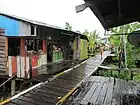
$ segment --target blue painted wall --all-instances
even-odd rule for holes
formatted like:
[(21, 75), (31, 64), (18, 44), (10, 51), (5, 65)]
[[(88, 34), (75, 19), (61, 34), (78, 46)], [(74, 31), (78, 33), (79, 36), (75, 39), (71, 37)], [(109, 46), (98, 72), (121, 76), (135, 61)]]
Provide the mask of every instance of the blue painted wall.
[(5, 30), (5, 35), (8, 36), (18, 36), (19, 34), (19, 21), (17, 20), (12, 19), (5, 16), (0, 15), (0, 28), (6, 29)]

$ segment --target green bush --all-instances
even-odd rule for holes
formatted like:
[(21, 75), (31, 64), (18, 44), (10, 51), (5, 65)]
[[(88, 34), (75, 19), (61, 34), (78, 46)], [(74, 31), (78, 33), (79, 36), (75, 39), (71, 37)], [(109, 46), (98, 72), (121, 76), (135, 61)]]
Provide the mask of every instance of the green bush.
[(131, 78), (131, 73), (130, 72), (126, 72), (122, 71), (119, 73), (119, 71), (117, 71), (111, 70), (113, 71), (109, 70), (101, 70), (99, 73), (100, 76), (111, 77), (119, 78), (122, 79), (126, 79), (127, 80)]

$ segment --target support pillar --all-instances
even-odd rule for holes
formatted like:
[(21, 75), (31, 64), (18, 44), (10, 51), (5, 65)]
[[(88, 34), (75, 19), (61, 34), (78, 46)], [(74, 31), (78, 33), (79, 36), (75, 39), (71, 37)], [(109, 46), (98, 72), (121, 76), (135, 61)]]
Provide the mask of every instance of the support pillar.
[(16, 84), (15, 80), (12, 80), (11, 83), (11, 95), (14, 95), (15, 94)]
[[(20, 72), (20, 76), (23, 77), (23, 75), (25, 75), (24, 77), (26, 78), (28, 73), (26, 72), (26, 59), (25, 58), (26, 58), (26, 51), (25, 51), (25, 39), (22, 37), (20, 38), (20, 55), (22, 58), (21, 60), (24, 60), (22, 62), (24, 62), (24, 64), (20, 64), (25, 66), (21, 66), (21, 68), (20, 69), (21, 71)], [(23, 71), (23, 70), (25, 70)], [(23, 59), (24, 58), (24, 59)]]
[(42, 44), (43, 52), (44, 53), (48, 52), (47, 51), (47, 41), (45, 40), (44, 39)]
[(6, 62), (5, 69), (6, 67), (6, 74), (9, 74), (8, 65), (8, 38), (6, 36), (5, 46), (5, 50)]
[(25, 56), (25, 39), (24, 38), (20, 38), (20, 56)]
[[(3, 97), (5, 97), (6, 91), (5, 84), (2, 86), (3, 90)], [(3, 78), (3, 82), (6, 82), (4, 80)]]
[(124, 48), (125, 60), (124, 64), (125, 62), (125, 68), (127, 68), (127, 60), (126, 47), (126, 36), (124, 34), (123, 36)]
[(76, 47), (78, 47), (77, 50), (77, 57), (80, 61), (80, 36), (78, 36), (77, 41), (78, 46)]
[(45, 60), (44, 58), (45, 61), (43, 62), (47, 63), (47, 40), (45, 40), (47, 39), (43, 40), (42, 46), (43, 50), (42, 48), (44, 55), (45, 53)]

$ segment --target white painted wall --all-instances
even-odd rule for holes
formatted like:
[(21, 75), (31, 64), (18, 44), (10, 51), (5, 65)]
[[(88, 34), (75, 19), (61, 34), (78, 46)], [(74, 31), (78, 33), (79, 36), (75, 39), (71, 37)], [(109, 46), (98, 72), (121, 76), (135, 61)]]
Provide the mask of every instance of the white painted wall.
[(19, 21), (19, 36), (31, 36), (31, 29), (30, 24), (25, 22)]

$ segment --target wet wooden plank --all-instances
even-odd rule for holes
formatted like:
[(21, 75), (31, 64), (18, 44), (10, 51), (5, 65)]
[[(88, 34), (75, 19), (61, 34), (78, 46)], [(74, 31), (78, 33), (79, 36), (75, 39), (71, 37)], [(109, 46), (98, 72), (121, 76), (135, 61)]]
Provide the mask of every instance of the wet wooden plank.
[(66, 93), (56, 92), (52, 91), (41, 88), (42, 89), (37, 89), (36, 92), (43, 92), (49, 95), (51, 95), (55, 97), (56, 96), (64, 96), (65, 94)]
[(125, 95), (127, 96), (127, 102), (126, 103), (130, 105), (133, 105), (131, 104), (136, 105), (134, 104), (133, 103), (134, 99), (133, 101), (134, 97), (133, 98), (134, 95), (131, 89), (131, 88), (130, 84), (131, 85), (129, 81), (125, 81), (125, 87), (126, 91)]
[(64, 77), (59, 77), (60, 79), (64, 79), (68, 81), (75, 81), (73, 82), (77, 81), (77, 83), (80, 83), (81, 80), (85, 78), (84, 77), (82, 78), (69, 77), (68, 78)]
[[(59, 96), (63, 97), (69, 90), (69, 86), (71, 87), (71, 86), (75, 86), (82, 80), (86, 77), (86, 74), (88, 74), (92, 72), (92, 70), (89, 70), (85, 69), (85, 65), (80, 66), (82, 67), (78, 67), (76, 68), (72, 71), (63, 75), (63, 76), (58, 77), (60, 78), (56, 78), (56, 82), (57, 80), (58, 79), (59, 83), (55, 82), (53, 83), (55, 84), (51, 83), (45, 84), (39, 88), (34, 89), (34, 91), (30, 91), (27, 96), (27, 92), (25, 95), (22, 95), (22, 98), (17, 98), (14, 102), (19, 104), (19, 103), (23, 105), (27, 104), (28, 105), (32, 104), (33, 103), (34, 103), (34, 99), (36, 102), (38, 99), (38, 102), (34, 104), (37, 104), (41, 104), (41, 100), (45, 102), (47, 102), (49, 103), (45, 105), (48, 105), (53, 103), (53, 105), (54, 105), (55, 102), (58, 101), (57, 98)], [(98, 58), (93, 59), (89, 60), (90, 63), (101, 64), (101, 60)], [(100, 79), (94, 80), (95, 84), (94, 82), (95, 87), (92, 85), (95, 91), (97, 89)], [(95, 68), (97, 66), (90, 65), (91, 68)], [(65, 85), (68, 86), (68, 87), (65, 87)], [(30, 101), (30, 103), (27, 102)], [(26, 100), (29, 99), (28, 101)], [(106, 54), (105, 56), (107, 56)], [(53, 81), (55, 81), (54, 79)], [(70, 83), (68, 84), (66, 83)], [(69, 84), (70, 84), (72, 84), (70, 85)], [(43, 105), (43, 102), (42, 103)]]
[[(66, 94), (68, 92), (60, 89), (61, 88), (49, 87), (50, 88), (46, 87), (42, 87), (39, 89), (43, 90), (47, 91), (47, 92), (59, 94), (62, 96)], [(36, 92), (38, 90), (37, 88)]]
[[(37, 99), (29, 97), (19, 97), (18, 100), (21, 100), (35, 105), (40, 105), (38, 104), (42, 105), (46, 105), (48, 103), (50, 103), (45, 100), (47, 99), (44, 100), (41, 96), (41, 99)], [(51, 104), (53, 104), (52, 102)]]
[(112, 105), (120, 105), (121, 100), (119, 99), (121, 99), (120, 96), (120, 86), (119, 79), (115, 78), (114, 81), (114, 85), (113, 89), (114, 87), (113, 91), (113, 95), (112, 99), (113, 97), (112, 101)]
[(90, 100), (92, 96), (94, 93), (95, 92), (96, 92), (97, 87), (98, 89), (98, 84), (101, 80), (101, 78), (97, 77), (93, 79), (93, 84), (91, 88), (87, 93), (81, 102), (81, 104), (83, 104), (87, 105), (87, 104)]
[(66, 89), (62, 89), (59, 87), (55, 87), (48, 85), (47, 85), (44, 87), (50, 91), (54, 91), (56, 92), (59, 91), (57, 92), (67, 93), (68, 90)]
[(94, 70), (95, 68), (94, 69), (90, 68), (85, 68), (86, 71), (90, 71), (90, 72)]
[(91, 90), (89, 90), (87, 94), (85, 96), (81, 102), (81, 104), (83, 104), (87, 105), (90, 99), (98, 87), (98, 84), (95, 82), (94, 82), (91, 88), (93, 89)]
[(126, 93), (125, 82), (125, 81), (121, 79), (119, 80), (120, 82), (120, 99), (121, 97), (120, 103), (121, 101), (120, 105), (123, 105), (124, 101), (129, 99), (125, 98), (127, 97), (124, 97), (125, 94), (123, 93)]
[(49, 94), (43, 91), (38, 91), (34, 93), (30, 93), (31, 95), (32, 96), (27, 96), (31, 98), (35, 95), (37, 95), (39, 97), (43, 97), (44, 99), (48, 99), (53, 101), (51, 102), (56, 101), (57, 97), (57, 95), (55, 95)]
[(110, 79), (109, 77), (109, 81), (107, 83), (107, 91), (106, 96), (102, 105), (111, 105), (112, 103), (111, 104), (112, 101), (113, 93), (114, 79), (112, 76)]
[(62, 89), (68, 90), (68, 91), (75, 87), (76, 86), (67, 85), (67, 86), (64, 84), (52, 83), (53, 84), (49, 84), (49, 86), (58, 87)]
[(92, 96), (89, 102), (95, 104), (99, 97), (101, 92), (104, 85), (104, 82), (105, 84), (108, 80), (108, 77), (100, 77), (102, 78), (100, 82), (98, 82), (98, 87)]
[(92, 80), (97, 78), (96, 77), (92, 77), (88, 78), (84, 81), (83, 82), (80, 87), (81, 91), (76, 98), (73, 103), (73, 104), (77, 104), (81, 102), (83, 97), (85, 96), (90, 89), (91, 87), (94, 83)]
[(11, 102), (7, 104), (4, 105), (18, 105), (16, 104)]
[(57, 84), (62, 84), (76, 86), (74, 85), (80, 82), (75, 81), (67, 80), (59, 78), (58, 78), (53, 82), (59, 83)]
[(79, 75), (74, 74), (66, 76), (61, 76), (60, 78), (64, 79), (67, 78), (65, 79), (76, 80), (82, 80), (85, 76), (84, 75), (80, 75), (80, 72)]
[(97, 66), (90, 65), (86, 65), (85, 68), (86, 69), (94, 70)]
[(139, 91), (140, 93), (139, 88), (138, 84), (137, 84), (133, 82), (132, 81), (130, 86), (132, 90), (134, 97), (133, 96), (134, 100), (133, 104), (136, 105), (140, 104), (140, 95)]
[[(37, 91), (37, 92), (34, 92), (32, 91), (32, 92), (30, 92), (29, 94), (25, 94), (22, 98), (21, 100), (24, 99), (25, 102), (27, 99), (31, 101), (35, 101), (35, 100), (38, 100), (39, 103), (44, 102), (42, 103), (43, 104), (43, 103), (50, 103), (50, 104), (53, 104), (57, 102), (57, 96), (56, 95), (49, 94), (43, 91)], [(25, 97), (27, 98), (25, 99)], [(23, 98), (24, 97), (24, 98)], [(41, 101), (41, 102), (40, 101)]]
[[(126, 92), (124, 96), (124, 98), (128, 99), (124, 101), (123, 104), (136, 105), (138, 105), (140, 102), (140, 96), (138, 100), (137, 97), (138, 99), (138, 91), (136, 87), (135, 89), (136, 85), (135, 87), (133, 83), (129, 81), (130, 82), (125, 82), (126, 84)], [(139, 102), (138, 103), (138, 101), (139, 101)]]
[(99, 105), (103, 105), (103, 103), (106, 97), (108, 89), (108, 85), (109, 79), (110, 78), (106, 78), (107, 81), (108, 79), (108, 81), (104, 82), (103, 85), (103, 86), (97, 100), (95, 103), (95, 104)]
[(27, 101), (16, 99), (14, 100), (12, 100), (12, 102), (18, 105), (36, 105)]

